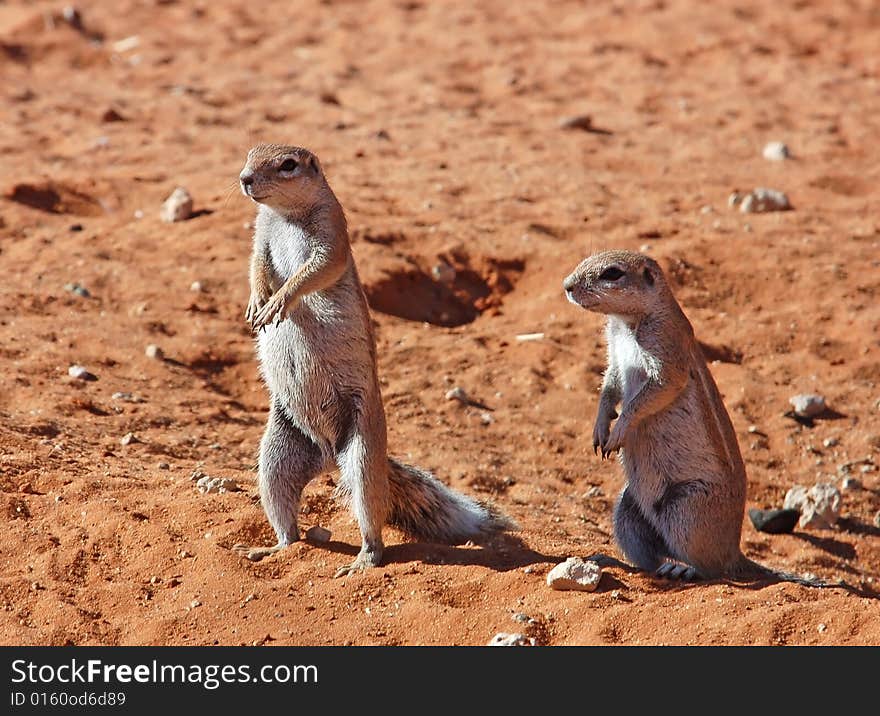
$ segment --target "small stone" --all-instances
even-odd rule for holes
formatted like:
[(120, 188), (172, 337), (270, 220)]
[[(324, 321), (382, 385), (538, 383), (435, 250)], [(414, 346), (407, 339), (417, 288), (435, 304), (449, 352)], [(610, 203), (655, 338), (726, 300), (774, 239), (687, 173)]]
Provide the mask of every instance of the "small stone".
[(592, 118), (590, 115), (583, 114), (581, 115), (577, 115), (560, 120), (559, 125), (560, 129), (589, 131), (593, 129)]
[(764, 188), (757, 188), (744, 195), (734, 191), (729, 200), (729, 205), (733, 207), (739, 204), (739, 210), (743, 213), (761, 213), (790, 210), (793, 208), (787, 196), (780, 191)]
[(518, 622), (527, 624), (532, 621), (531, 617), (524, 613), (514, 613), (512, 616), (513, 620)]
[(798, 524), (802, 528), (811, 527), (825, 529), (833, 527), (839, 518), (841, 498), (840, 493), (834, 485), (827, 483), (819, 483), (808, 489), (801, 486), (795, 486), (788, 491), (783, 505), (785, 509), (796, 509), (802, 514)]
[(201, 606), (201, 602), (197, 599), (195, 599), (191, 601), (190, 606), (191, 609), (194, 609), (200, 606)]
[(90, 372), (81, 365), (71, 365), (68, 370), (68, 375), (73, 378), (85, 381), (96, 381), (98, 380), (97, 376)]
[(127, 120), (119, 111), (117, 111), (114, 107), (107, 108), (102, 114), (101, 118), (103, 122), (122, 122)]
[(587, 561), (577, 557), (570, 557), (564, 562), (559, 564), (548, 573), (546, 579), (547, 585), (556, 590), (594, 591), (598, 585), (602, 575), (602, 571), (597, 562)]
[(116, 400), (120, 400), (126, 402), (136, 403), (143, 402), (143, 399), (129, 392), (114, 392), (111, 397), (112, 399)]
[(790, 398), (789, 402), (793, 407), (795, 414), (801, 417), (810, 418), (817, 416), (824, 412), (826, 408), (825, 398), (817, 394), (798, 394)]
[(331, 531), (318, 525), (311, 527), (306, 531), (305, 536), (307, 541), (317, 544), (325, 544), (329, 542), (331, 537)]
[(87, 288), (78, 283), (67, 283), (63, 286), (64, 290), (84, 298), (88, 298), (92, 296), (91, 295)]
[(445, 396), (446, 400), (457, 400), (463, 403), (468, 403), (469, 399), (467, 394), (463, 388), (457, 386), (446, 392)]
[(160, 346), (153, 344), (148, 344), (145, 350), (145, 355), (149, 358), (157, 360), (164, 360), (164, 353)]
[(68, 5), (61, 10), (62, 19), (75, 29), (79, 30), (83, 29), (82, 19), (80, 11), (74, 6)]
[(446, 262), (440, 263), (432, 267), (432, 275), (437, 282), (449, 285), (454, 283), (457, 275), (456, 270)]
[(822, 623), (818, 623), (817, 630), (820, 634), (821, 633), (825, 632), (827, 628), (826, 624)]
[(170, 223), (186, 220), (192, 216), (193, 206), (193, 199), (187, 190), (182, 187), (177, 187), (174, 191), (165, 201), (160, 212), (160, 216), (163, 221)]
[[(532, 574), (536, 572), (536, 568), (532, 565), (527, 566), (523, 568), (523, 573), (526, 574)], [(878, 512), (878, 517), (880, 517), (880, 512)]]
[(159, 577), (154, 575), (150, 577), (149, 583), (153, 585), (157, 584), (161, 581)]
[(755, 425), (749, 425), (747, 431), (752, 434), (759, 432), (759, 428)]
[(766, 144), (763, 149), (762, 154), (765, 159), (772, 161), (783, 161), (791, 157), (790, 152), (786, 144), (778, 141), (773, 141)]
[(63, 497), (62, 495), (56, 495), (54, 499), (55, 503), (62, 502), (64, 498)]
[(166, 470), (170, 469), (170, 464), (166, 462), (159, 462), (157, 466), (158, 469), (162, 470)]
[(875, 514), (873, 522), (874, 522), (874, 526), (880, 528), (880, 510), (877, 510), (879, 511)]
[(200, 292), (204, 291), (204, 287), (201, 281), (193, 281), (190, 286), (190, 290), (193, 292)]
[(860, 480), (854, 477), (845, 477), (841, 482), (841, 490), (854, 491), (863, 489), (863, 486)]
[(800, 516), (799, 510), (795, 509), (789, 509), (763, 510), (755, 508), (751, 508), (747, 513), (755, 529), (761, 532), (773, 534), (780, 534), (792, 532)]
[(500, 632), (493, 637), (487, 645), (490, 646), (519, 646), (523, 647), (535, 645), (535, 639), (519, 633), (506, 633)]
[(234, 479), (227, 478), (212, 477), (205, 475), (198, 479), (196, 485), (199, 492), (203, 494), (210, 493), (222, 494), (228, 492), (236, 492), (242, 490)]
[(480, 419), (482, 424), (486, 425), (490, 425), (494, 422), (494, 418), (491, 413), (485, 411), (480, 414)]
[(141, 442), (133, 432), (127, 432), (120, 440), (120, 445), (126, 446), (131, 444)]
[(826, 448), (830, 448), (839, 445), (839, 440), (836, 438), (826, 438), (823, 442), (823, 446)]

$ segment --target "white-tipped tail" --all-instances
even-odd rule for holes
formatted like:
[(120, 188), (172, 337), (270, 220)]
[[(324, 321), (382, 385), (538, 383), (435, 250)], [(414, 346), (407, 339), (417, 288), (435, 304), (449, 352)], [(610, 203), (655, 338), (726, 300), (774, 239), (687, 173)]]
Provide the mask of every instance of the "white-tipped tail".
[(389, 523), (418, 539), (453, 544), (459, 543), (485, 535), (515, 528), (515, 524), (492, 507), (461, 494), (449, 488), (430, 473), (389, 458), (389, 473), (391, 504)]

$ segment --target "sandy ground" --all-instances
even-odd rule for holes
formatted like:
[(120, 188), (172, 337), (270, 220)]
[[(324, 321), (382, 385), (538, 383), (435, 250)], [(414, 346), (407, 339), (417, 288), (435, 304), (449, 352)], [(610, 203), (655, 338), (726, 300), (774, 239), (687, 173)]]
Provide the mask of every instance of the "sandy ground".
[[(605, 3), (401, 2), (82, 2), (80, 28), (64, 21), (58, 1), (0, 3), (0, 469), (4, 530), (0, 553), (0, 643), (17, 644), (484, 644), (498, 631), (525, 631), (543, 644), (880, 644), (880, 533), (875, 516), (880, 508), (880, 162), (880, 12), (870, 0), (700, 3), (677, 0)], [(521, 524), (519, 539), (456, 547), (408, 543), (389, 528), (386, 566), (337, 581), (331, 575), (357, 551), (359, 536), (351, 516), (331, 500), (336, 474), (315, 480), (306, 493), (300, 524), (333, 530), (327, 547), (301, 543), (257, 565), (240, 560), (229, 548), (235, 541), (272, 541), (256, 496), (254, 461), (268, 407), (244, 317), (253, 206), (236, 189), (247, 148), (262, 140), (299, 144), (317, 152), (349, 218), (356, 258), (373, 309), (391, 452), (430, 469), (456, 488), (492, 501)], [(848, 582), (854, 590), (816, 590), (790, 584), (670, 584), (612, 567), (593, 594), (550, 591), (545, 572), (567, 556), (614, 551), (609, 518), (622, 478), (619, 466), (593, 456), (589, 441), (604, 361), (601, 318), (566, 303), (560, 281), (587, 253), (611, 247), (641, 249), (660, 260), (709, 354), (748, 465), (748, 507), (778, 507), (792, 484), (840, 483), (846, 464), (865, 489), (845, 491), (838, 527), (767, 536), (744, 521), (742, 550), (766, 565)], [(795, 211), (747, 216), (727, 207), (730, 192), (757, 186), (786, 191)], [(786, 416), (791, 394), (821, 392), (834, 412), (807, 427)], [(197, 216), (172, 226), (159, 220), (161, 201), (179, 184), (194, 194)], [(194, 471), (240, 481), (242, 492), (201, 495), (190, 478)], [(782, 163), (763, 160), (760, 150), (771, 139), (787, 142), (794, 157)], [(466, 407), (443, 396), (457, 384), (491, 409)], [(444, 261), (458, 270), (452, 288), (436, 282), (430, 269)], [(70, 364), (82, 364), (99, 379), (88, 383), (67, 377)], [(560, 120), (589, 114), (588, 129), (561, 129)], [(165, 360), (145, 356), (148, 343), (161, 346)], [(544, 340), (518, 342), (516, 335), (536, 331)], [(86, 287), (89, 298), (64, 289), (71, 282)]]

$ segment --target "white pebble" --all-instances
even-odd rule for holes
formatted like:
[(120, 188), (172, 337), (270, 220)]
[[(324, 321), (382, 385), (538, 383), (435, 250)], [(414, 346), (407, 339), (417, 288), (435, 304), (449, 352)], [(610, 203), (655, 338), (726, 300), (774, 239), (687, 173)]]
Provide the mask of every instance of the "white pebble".
[(469, 399), (464, 389), (459, 386), (457, 386), (446, 392), (445, 396), (446, 400), (457, 400), (463, 403), (467, 403)]
[(81, 365), (71, 365), (68, 370), (68, 375), (73, 378), (85, 381), (94, 381), (98, 378)]
[(208, 493), (215, 493), (222, 494), (228, 492), (236, 492), (241, 490), (236, 481), (230, 478), (211, 477), (206, 475), (198, 479), (197, 484), (198, 491), (203, 494)]
[(164, 353), (160, 346), (153, 344), (148, 344), (145, 350), (145, 355), (149, 358), (158, 360), (162, 360), (164, 357)]
[(776, 190), (764, 188), (757, 188), (745, 195), (738, 192), (731, 194), (728, 204), (732, 207), (739, 205), (741, 213), (760, 213), (791, 210), (792, 206), (787, 196), (782, 192)]
[(306, 540), (318, 544), (325, 544), (329, 542), (331, 537), (331, 530), (316, 525), (308, 529), (305, 534)]
[(160, 216), (163, 221), (170, 223), (186, 220), (192, 216), (193, 205), (193, 201), (192, 197), (186, 189), (182, 187), (177, 187), (174, 191), (165, 201), (160, 212)]
[(488, 642), (488, 646), (535, 646), (535, 639), (519, 633), (509, 633), (499, 632)]
[(772, 141), (765, 145), (762, 153), (764, 158), (771, 161), (783, 161), (791, 157), (790, 152), (786, 144), (778, 141)]
[(829, 483), (819, 483), (808, 489), (802, 486), (794, 486), (786, 494), (783, 506), (784, 509), (795, 509), (802, 513), (798, 524), (801, 528), (812, 527), (822, 529), (832, 528), (836, 523), (840, 514), (841, 496), (839, 490), (833, 485)]
[(124, 446), (134, 443), (141, 442), (133, 432), (127, 432), (120, 440), (120, 444)]
[(193, 281), (190, 286), (190, 290), (193, 292), (202, 292), (204, 289), (203, 284), (199, 281)]
[(564, 562), (557, 565), (547, 574), (546, 581), (551, 588), (558, 590), (594, 591), (598, 585), (602, 575), (602, 571), (597, 562), (587, 561), (577, 557), (570, 557)]
[(457, 274), (455, 268), (444, 262), (432, 267), (432, 276), (439, 282), (448, 285), (454, 283)]
[(822, 413), (826, 408), (825, 400), (823, 396), (816, 394), (798, 394), (790, 398), (789, 402), (793, 407), (796, 414), (802, 417), (813, 417)]

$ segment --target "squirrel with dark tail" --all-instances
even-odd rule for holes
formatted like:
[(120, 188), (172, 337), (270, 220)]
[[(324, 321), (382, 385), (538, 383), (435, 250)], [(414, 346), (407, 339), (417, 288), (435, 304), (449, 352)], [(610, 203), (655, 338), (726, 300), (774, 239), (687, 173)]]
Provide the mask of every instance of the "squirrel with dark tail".
[(385, 414), (377, 374), (376, 348), (368, 307), (351, 252), (344, 211), (327, 182), (317, 157), (306, 149), (282, 145), (262, 145), (251, 149), (239, 178), (243, 193), (258, 204), (250, 269), (250, 297), (245, 316), (256, 333), (258, 358), (271, 401), (268, 422), (260, 445), (258, 482), (262, 505), (278, 539), (272, 547), (236, 545), (235, 550), (252, 561), (259, 560), (299, 540), (297, 517), (302, 490), (312, 478), (335, 466), (340, 472), (339, 492), (350, 501), (361, 532), (362, 547), (352, 564), (337, 571), (337, 576), (379, 565), (383, 554), (382, 529), (387, 522), (416, 539), (457, 544), (514, 527), (510, 521), (489, 506), (451, 490), (432, 474), (388, 457)]

